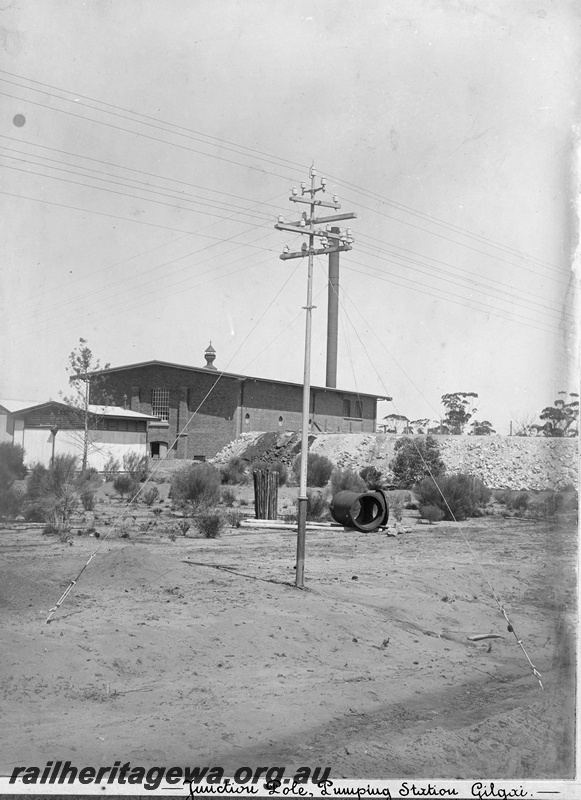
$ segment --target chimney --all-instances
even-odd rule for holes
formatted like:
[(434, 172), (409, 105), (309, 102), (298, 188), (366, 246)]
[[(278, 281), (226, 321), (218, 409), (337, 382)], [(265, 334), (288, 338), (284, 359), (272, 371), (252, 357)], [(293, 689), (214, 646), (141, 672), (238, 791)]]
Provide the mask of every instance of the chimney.
[(216, 352), (212, 345), (211, 341), (205, 352), (205, 356), (206, 362), (205, 368), (211, 370), (217, 371), (217, 369), (213, 363), (216, 357)]

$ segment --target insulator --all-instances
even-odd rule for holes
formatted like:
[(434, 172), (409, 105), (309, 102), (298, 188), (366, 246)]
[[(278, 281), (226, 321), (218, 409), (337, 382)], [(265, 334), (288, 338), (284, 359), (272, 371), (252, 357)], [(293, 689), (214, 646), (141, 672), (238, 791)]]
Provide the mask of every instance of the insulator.
[(299, 222), (299, 226), (301, 227), (305, 227), (306, 223), (304, 219), (301, 219)]
[(290, 249), (288, 245), (285, 245), (283, 249), (283, 253), (288, 254), (290, 251)]
[(346, 228), (346, 229), (345, 233), (347, 237), (351, 237), (352, 233), (352, 232), (351, 228)]
[(339, 199), (338, 196), (339, 195), (333, 195), (332, 200), (333, 198), (333, 202), (337, 203)]
[(326, 179), (327, 178), (322, 177), (321, 180), (321, 184), (324, 188), (325, 187), (327, 182)]
[(278, 219), (278, 223), (281, 224), (284, 222), (284, 217), (281, 215), (279, 215)]
[(298, 194), (298, 190), (296, 186), (293, 186), (291, 191), (293, 196), (297, 196)]
[(301, 183), (301, 189), (304, 191), (306, 188), (306, 183), (307, 182), (303, 181)]

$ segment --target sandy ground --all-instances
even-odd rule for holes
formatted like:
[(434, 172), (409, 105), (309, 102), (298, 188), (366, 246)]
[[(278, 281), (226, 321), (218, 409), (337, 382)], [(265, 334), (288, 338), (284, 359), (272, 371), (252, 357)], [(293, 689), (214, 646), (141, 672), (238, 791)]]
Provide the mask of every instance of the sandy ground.
[[(243, 765), (330, 766), (334, 778), (564, 778), (573, 776), (575, 591), (576, 528), (490, 518), (464, 523), (462, 532), (449, 525), (413, 525), (411, 532), (398, 537), (331, 530), (307, 534), (306, 591), (293, 587), (296, 533), (229, 529), (217, 541), (179, 536), (172, 542), (160, 526), (140, 535), (135, 524), (128, 539), (75, 536), (72, 547), (32, 529), (0, 532), (0, 598), (3, 616), (1, 682), (3, 708), (2, 774), (24, 764), (43, 766), (47, 760), (68, 759), (80, 765), (111, 765), (117, 759), (136, 765), (219, 765), (232, 772)], [(501, 597), (546, 687), (543, 692), (492, 598), (489, 581)], [(48, 610), (99, 543), (99, 551), (50, 625), (44, 624)], [(501, 637), (472, 643), (466, 637), (490, 632)]]

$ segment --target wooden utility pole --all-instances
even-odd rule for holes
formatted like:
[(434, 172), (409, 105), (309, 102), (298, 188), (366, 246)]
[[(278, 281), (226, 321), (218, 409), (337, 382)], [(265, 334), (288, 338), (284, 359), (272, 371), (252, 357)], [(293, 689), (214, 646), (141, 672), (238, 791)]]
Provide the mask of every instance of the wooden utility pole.
[[(344, 219), (354, 218), (356, 214), (337, 214), (331, 217), (315, 218), (315, 209), (319, 206), (332, 208), (336, 210), (340, 208), (337, 196), (333, 196), (332, 201), (325, 201), (315, 198), (318, 192), (325, 192), (326, 180), (321, 178), (320, 187), (315, 187), (316, 170), (312, 167), (310, 171), (310, 188), (305, 182), (301, 182), (301, 195), (294, 186), (289, 201), (308, 204), (310, 213), (304, 212), (298, 222), (286, 223), (281, 215), (274, 228), (308, 236), (308, 245), (304, 242), (300, 251), (291, 253), (287, 245), (280, 257), (283, 260), (308, 257), (305, 345), (302, 420), (301, 456), (298, 507), (297, 554), (295, 583), (298, 588), (304, 588), (304, 572), (307, 502), (307, 476), (310, 397), (312, 305), (313, 255), (324, 255), (352, 249), (353, 240), (349, 229), (344, 233), (328, 224), (325, 229), (318, 226)], [(314, 248), (315, 238), (320, 238), (321, 248)]]

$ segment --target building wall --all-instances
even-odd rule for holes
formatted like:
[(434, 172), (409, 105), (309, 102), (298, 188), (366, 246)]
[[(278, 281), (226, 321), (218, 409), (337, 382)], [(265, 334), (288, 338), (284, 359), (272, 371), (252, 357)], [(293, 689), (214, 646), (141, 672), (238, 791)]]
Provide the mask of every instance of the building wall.
[[(214, 371), (198, 372), (159, 364), (107, 373), (99, 387), (110, 395), (113, 403), (122, 407), (126, 403), (132, 410), (147, 414), (154, 413), (152, 402), (153, 389), (167, 389), (169, 393), (168, 421), (160, 423), (149, 423), (148, 442), (168, 446), (168, 458), (181, 458), (212, 457), (241, 433), (249, 431), (299, 430), (302, 423), (302, 387), (260, 380), (225, 377)], [(376, 401), (370, 397), (361, 398), (351, 393), (331, 392), (320, 389), (311, 391), (311, 416), (313, 429), (325, 432), (374, 432)], [(350, 400), (352, 412), (361, 411), (362, 416), (344, 414), (344, 399)]]
[(8, 413), (0, 411), (0, 442), (13, 442), (13, 435), (9, 432), (8, 419)]
[(149, 423), (148, 442), (160, 443), (168, 447), (168, 458), (193, 458), (198, 456), (211, 457), (239, 434), (239, 382), (236, 378), (219, 377), (219, 373), (211, 371), (200, 373), (154, 365), (106, 374), (100, 387), (110, 394), (114, 403), (123, 407), (125, 397), (131, 410), (149, 414), (153, 413), (152, 400), (153, 390), (162, 388), (169, 391), (169, 417), (166, 423)]
[[(302, 387), (298, 386), (276, 384), (249, 379), (244, 382), (242, 415), (244, 431), (300, 430), (302, 423)], [(349, 392), (333, 392), (311, 388), (310, 417), (312, 432), (374, 432), (376, 402), (372, 398), (361, 398)], [(344, 400), (349, 400), (354, 413), (356, 402), (361, 402), (362, 417), (344, 416)]]
[[(112, 457), (122, 463), (123, 457), (127, 452), (136, 452), (140, 455), (145, 455), (147, 451), (146, 433), (103, 431), (91, 431), (91, 442), (88, 455), (88, 466), (102, 471), (107, 460)], [(40, 462), (46, 466), (50, 464), (53, 451), (53, 436), (49, 428), (24, 428), (18, 425), (14, 437), (14, 443), (23, 446), (25, 453), (25, 464), (29, 465)], [(59, 430), (54, 441), (54, 455), (73, 455), (80, 459), (82, 455), (83, 443), (83, 430)]]

